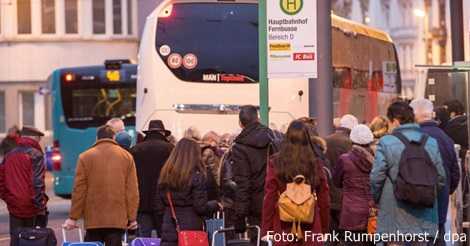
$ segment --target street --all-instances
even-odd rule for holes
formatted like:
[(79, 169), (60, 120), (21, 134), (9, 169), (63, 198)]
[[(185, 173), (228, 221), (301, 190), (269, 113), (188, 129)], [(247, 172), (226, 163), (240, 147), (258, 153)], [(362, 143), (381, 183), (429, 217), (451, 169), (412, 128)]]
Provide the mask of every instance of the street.
[[(62, 245), (62, 237), (61, 226), (68, 216), (68, 212), (70, 207), (70, 200), (67, 200), (54, 196), (53, 189), (53, 178), (51, 174), (47, 172), (46, 179), (46, 185), (47, 193), (50, 198), (48, 205), (49, 211), (50, 212), (49, 219), (49, 223), (48, 227), (54, 230), (58, 241), (58, 245)], [(9, 233), (9, 225), (8, 212), (5, 203), (2, 201), (0, 201), (0, 246), (5, 246), (9, 245), (10, 240)], [(67, 233), (67, 237), (68, 241), (79, 241), (78, 235), (78, 231), (75, 231)]]

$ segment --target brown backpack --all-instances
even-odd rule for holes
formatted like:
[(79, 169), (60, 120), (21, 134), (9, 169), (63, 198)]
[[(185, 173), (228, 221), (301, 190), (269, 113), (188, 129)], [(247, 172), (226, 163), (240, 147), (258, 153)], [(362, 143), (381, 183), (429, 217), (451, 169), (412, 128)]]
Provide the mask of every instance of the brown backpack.
[(280, 196), (278, 203), (279, 212), (280, 220), (284, 222), (289, 222), (293, 223), (291, 232), (299, 238), (303, 238), (303, 233), (301, 229), (301, 223), (313, 223), (314, 219), (315, 209), (317, 198), (316, 193), (312, 192), (311, 185), (306, 184), (306, 178), (302, 175), (297, 175), (293, 180), (293, 182), (287, 184), (287, 188)]

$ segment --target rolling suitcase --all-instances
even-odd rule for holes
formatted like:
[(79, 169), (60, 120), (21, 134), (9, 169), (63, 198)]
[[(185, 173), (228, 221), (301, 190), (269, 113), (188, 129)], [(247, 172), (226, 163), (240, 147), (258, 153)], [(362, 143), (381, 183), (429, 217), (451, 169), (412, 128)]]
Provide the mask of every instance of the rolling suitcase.
[(63, 227), (62, 230), (62, 236), (63, 242), (62, 246), (105, 246), (100, 242), (83, 242), (83, 236), (82, 229), (78, 227), (79, 239), (81, 241), (77, 242), (71, 242), (67, 241), (66, 235), (66, 231)]
[(26, 228), (20, 228), (16, 231), (15, 235), (12, 239), (12, 245), (19, 246), (57, 246), (57, 240), (55, 234), (53, 230), (49, 228), (44, 228), (38, 227), (30, 228), (24, 227)]
[[(225, 246), (243, 246), (252, 245), (252, 243), (249, 239), (245, 239), (241, 239), (227, 240), (227, 242), (225, 242)], [(233, 232), (236, 230), (232, 227), (228, 227), (230, 228), (224, 228), (213, 232), (212, 237), (211, 245), (214, 246), (220, 246), (216, 244), (216, 239), (218, 234), (223, 234), (229, 232)], [(260, 239), (261, 230), (259, 226), (252, 226), (248, 225), (247, 228), (248, 229), (256, 230), (257, 235), (256, 246), (260, 246), (261, 238)]]
[[(218, 230), (222, 229), (225, 227), (224, 218), (224, 214), (219, 212), (217, 212), (215, 218), (210, 219), (206, 220), (206, 230), (208, 234), (209, 238), (209, 241), (212, 241), (212, 237), (214, 232)], [(225, 244), (225, 235), (226, 234), (222, 233), (216, 236), (214, 246), (224, 246)]]
[(160, 246), (161, 242), (161, 239), (159, 238), (136, 238), (131, 242), (131, 246)]

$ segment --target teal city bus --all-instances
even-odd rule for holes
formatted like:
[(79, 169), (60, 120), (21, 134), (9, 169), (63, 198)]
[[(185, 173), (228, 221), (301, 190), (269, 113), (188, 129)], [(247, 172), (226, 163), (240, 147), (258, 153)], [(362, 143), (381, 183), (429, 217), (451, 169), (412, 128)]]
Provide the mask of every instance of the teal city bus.
[(91, 147), (96, 139), (96, 129), (112, 118), (120, 118), (125, 122), (127, 132), (135, 138), (136, 85), (137, 75), (137, 65), (129, 64), (129, 60), (106, 61), (104, 65), (80, 67), (62, 68), (54, 71), (49, 78), (52, 102), (53, 145), (51, 159), (54, 176), (54, 191), (57, 196), (65, 198), (71, 197), (77, 159), (79, 154)]

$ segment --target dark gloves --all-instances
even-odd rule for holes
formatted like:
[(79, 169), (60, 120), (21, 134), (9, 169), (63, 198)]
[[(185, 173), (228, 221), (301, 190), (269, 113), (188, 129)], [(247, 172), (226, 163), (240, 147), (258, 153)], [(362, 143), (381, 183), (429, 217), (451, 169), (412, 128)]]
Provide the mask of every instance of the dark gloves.
[(236, 218), (234, 222), (234, 228), (236, 233), (242, 233), (246, 232), (247, 227), (245, 217), (240, 217), (242, 218)]

